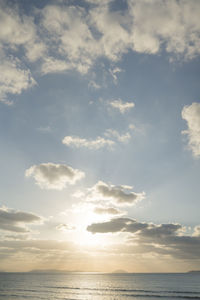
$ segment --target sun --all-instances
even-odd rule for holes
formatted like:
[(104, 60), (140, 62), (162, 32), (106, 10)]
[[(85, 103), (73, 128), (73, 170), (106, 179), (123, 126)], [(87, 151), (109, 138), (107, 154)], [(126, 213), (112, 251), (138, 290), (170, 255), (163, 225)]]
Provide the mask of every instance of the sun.
[[(107, 246), (107, 240), (105, 236), (100, 234), (93, 234), (89, 232), (86, 230), (78, 230), (77, 233), (76, 244), (80, 245), (82, 247), (100, 247)], [(74, 236), (75, 238), (75, 235)]]
[(74, 226), (74, 230), (69, 231), (71, 232), (66, 232), (68, 237), (71, 240), (77, 245), (81, 247), (87, 247), (89, 246), (94, 247), (107, 246), (108, 244), (108, 238), (106, 234), (96, 233), (94, 234), (88, 231), (87, 232), (87, 227), (93, 223), (99, 222), (105, 220), (102, 216), (100, 216), (96, 215), (93, 211), (89, 210), (85, 210), (81, 211), (76, 211), (73, 216), (71, 214), (71, 220)]

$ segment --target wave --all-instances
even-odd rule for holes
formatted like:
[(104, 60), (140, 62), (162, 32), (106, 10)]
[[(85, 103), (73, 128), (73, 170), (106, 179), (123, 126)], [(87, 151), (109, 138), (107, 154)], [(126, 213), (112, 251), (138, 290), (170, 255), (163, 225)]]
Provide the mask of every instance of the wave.
[(79, 287), (61, 286), (45, 286), (46, 288), (55, 289), (62, 289), (79, 290), (87, 290), (102, 291), (106, 291), (123, 292), (135, 292), (152, 293), (156, 293), (161, 294), (159, 293), (176, 294), (199, 294), (199, 292), (192, 291), (188, 291), (172, 290), (171, 291), (167, 290), (155, 290), (137, 289), (127, 289), (109, 288), (95, 288)]
[[(117, 294), (117, 296), (129, 298), (133, 297), (142, 298), (149, 298), (177, 299), (181, 299), (196, 300), (200, 299), (200, 296), (198, 292), (182, 291), (169, 291), (157, 290), (135, 289), (118, 289), (110, 288), (106, 289), (96, 288), (83, 288), (79, 287), (53, 286), (45, 286), (45, 288), (49, 289), (51, 295), (57, 292), (51, 289), (58, 289), (68, 290), (67, 294), (72, 297), (76, 297), (77, 295), (81, 296), (85, 296), (87, 291), (90, 291), (90, 295), (95, 297), (100, 295), (103, 296), (113, 296)], [(4, 296), (8, 296), (12, 298), (26, 298), (26, 299), (34, 297), (35, 300), (35, 293), (40, 291), (38, 290), (24, 289), (15, 289), (15, 294), (13, 293), (6, 294), (0, 293), (0, 297)], [(43, 295), (41, 293), (38, 299), (45, 299), (47, 298)], [(26, 294), (18, 294), (17, 291), (22, 291)], [(27, 292), (34, 293), (34, 295), (27, 295), (26, 291)], [(70, 298), (71, 300), (77, 300), (77, 298), (74, 299)], [(44, 292), (43, 288), (40, 292)], [(69, 300), (69, 298), (65, 299)]]
[[(27, 297), (27, 292), (30, 293), (28, 298), (33, 298), (36, 293), (40, 293), (40, 299), (46, 299), (43, 293), (47, 293), (56, 294), (58, 289), (61, 290), (66, 291), (66, 295), (77, 297), (75, 295), (79, 295), (85, 296), (88, 291), (91, 295), (96, 296), (101, 294), (101, 296), (112, 296), (116, 295), (121, 297), (132, 298), (130, 297), (145, 298), (153, 298), (182, 299), (195, 300), (200, 299), (200, 293), (196, 291), (192, 291), (184, 290), (186, 291), (174, 290), (164, 290), (158, 289), (160, 290), (150, 289), (136, 289), (114, 288), (99, 288), (68, 286), (55, 286), (46, 285), (42, 286), (42, 288), (38, 286), (39, 289), (35, 288), (36, 289), (16, 288), (15, 290), (15, 294), (10, 293), (9, 292), (9, 296), (13, 298), (21, 296), (21, 298)], [(18, 292), (23, 292), (26, 296), (22, 294), (16, 294)], [(2, 296), (4, 295), (0, 295), (0, 297)], [(70, 298), (65, 298), (68, 299)]]
[[(130, 297), (136, 297), (151, 298), (168, 298), (168, 296), (167, 295), (149, 294), (123, 294), (123, 296)], [(170, 298), (179, 299), (200, 299), (200, 296), (185, 296), (184, 295), (174, 296), (176, 295), (172, 296), (170, 294)]]

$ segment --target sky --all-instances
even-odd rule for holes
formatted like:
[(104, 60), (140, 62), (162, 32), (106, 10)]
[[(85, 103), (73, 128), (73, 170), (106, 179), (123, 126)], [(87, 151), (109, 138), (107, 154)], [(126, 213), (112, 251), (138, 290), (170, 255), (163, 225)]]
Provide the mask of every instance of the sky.
[(0, 0), (0, 216), (0, 271), (28, 271), (38, 269), (51, 269), (77, 271), (111, 272), (120, 269), (130, 272), (183, 272), (200, 269), (200, 209), (199, 188), (200, 152), (200, 1), (192, 0), (117, 0), (64, 0), (50, 1)]

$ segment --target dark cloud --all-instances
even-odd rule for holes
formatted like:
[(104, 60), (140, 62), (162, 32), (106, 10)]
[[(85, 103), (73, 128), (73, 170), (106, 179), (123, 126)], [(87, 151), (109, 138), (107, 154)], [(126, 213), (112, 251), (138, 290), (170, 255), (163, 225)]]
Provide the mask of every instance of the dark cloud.
[(0, 230), (2, 230), (23, 233), (23, 232), (27, 232), (28, 230), (25, 226), (25, 224), (33, 223), (37, 221), (41, 221), (41, 219), (39, 216), (29, 213), (19, 211), (15, 211), (4, 207), (2, 208), (0, 208)]
[(181, 229), (183, 227), (179, 224), (163, 224), (159, 225), (151, 224), (145, 224), (147, 225), (142, 232), (142, 235), (151, 238), (158, 237), (162, 237), (168, 235), (172, 235), (177, 232), (177, 230)]
[(134, 235), (129, 236), (127, 244), (120, 248), (121, 252), (125, 251), (136, 253), (146, 253), (150, 252), (165, 255), (169, 255), (181, 259), (200, 259), (200, 236), (196, 234), (196, 227), (193, 235), (188, 235), (184, 234), (184, 229), (183, 225), (170, 223), (168, 224), (161, 224), (157, 225), (152, 223), (142, 223), (137, 221), (130, 218), (116, 218), (107, 222), (97, 223), (92, 224), (87, 227), (87, 230), (92, 233), (106, 233), (127, 232)]
[(139, 232), (144, 236), (151, 238), (154, 237), (159, 237), (172, 235), (182, 228), (183, 227), (179, 224), (164, 224), (156, 225), (152, 223), (146, 223), (144, 222), (142, 223), (130, 218), (115, 218), (107, 222), (100, 223), (96, 223), (92, 224), (87, 227), (87, 230), (93, 233), (104, 232), (102, 233), (111, 232), (122, 232), (120, 231), (132, 233)]
[(101, 223), (95, 223), (88, 226), (87, 229), (89, 232), (96, 233), (122, 232), (129, 232), (133, 233), (137, 232), (137, 231), (147, 227), (148, 225), (144, 223), (140, 223), (132, 219), (128, 218), (115, 218), (110, 221)]
[(138, 201), (143, 199), (145, 197), (145, 193), (144, 192), (140, 193), (136, 193), (132, 191), (132, 187), (123, 185), (117, 186), (109, 184), (105, 184), (107, 183), (100, 181), (92, 188), (93, 192), (97, 194), (96, 196), (98, 196), (104, 199), (109, 199), (114, 200), (115, 204), (124, 205), (132, 205)]

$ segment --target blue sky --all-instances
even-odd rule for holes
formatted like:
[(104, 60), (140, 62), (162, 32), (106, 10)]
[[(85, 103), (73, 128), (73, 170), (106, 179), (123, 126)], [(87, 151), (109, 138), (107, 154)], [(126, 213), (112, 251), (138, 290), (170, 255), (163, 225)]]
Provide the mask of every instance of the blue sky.
[[(144, 0), (98, 1), (75, 1), (5, 1), (0, 1), (0, 107), (1, 149), (0, 255), (2, 270), (18, 271), (42, 268), (54, 268), (71, 270), (80, 269), (88, 271), (111, 271), (115, 269), (143, 272), (170, 271), (183, 271), (200, 267), (200, 258), (198, 252), (200, 241), (199, 212), (200, 130), (200, 94), (199, 81), (200, 5), (198, 1), (170, 1)], [(105, 267), (101, 263), (100, 258), (104, 257)], [(25, 263), (20, 263), (22, 256)], [(95, 257), (91, 264), (91, 256)]]

